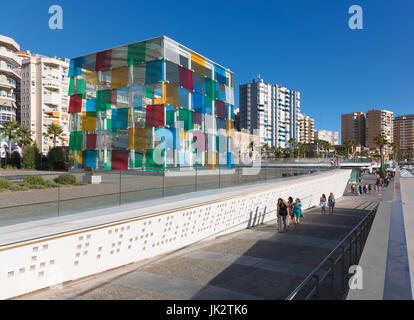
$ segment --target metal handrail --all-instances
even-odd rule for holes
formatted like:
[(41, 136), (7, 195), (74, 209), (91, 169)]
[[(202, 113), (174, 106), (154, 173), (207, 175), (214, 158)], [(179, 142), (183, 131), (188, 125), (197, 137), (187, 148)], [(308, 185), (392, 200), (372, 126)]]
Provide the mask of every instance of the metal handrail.
[[(310, 281), (316, 277), (318, 279), (317, 284), (306, 297), (305, 300), (309, 299), (314, 293), (319, 288), (317, 288), (320, 284), (328, 275), (332, 271), (330, 267), (326, 273), (321, 277), (317, 274), (326, 263), (336, 254), (338, 250), (345, 247), (344, 245), (346, 241), (351, 240), (350, 246), (352, 246), (353, 241), (352, 236), (356, 231), (360, 229), (360, 227), (370, 219), (373, 214), (375, 214), (378, 207), (378, 203), (374, 209), (373, 209), (357, 224), (331, 252), (315, 269), (308, 275), (296, 289), (292, 291), (288, 297), (284, 300), (293, 300), (297, 295)], [(337, 258), (334, 265), (341, 259)], [(345, 257), (342, 255), (342, 259)], [(345, 272), (345, 270), (342, 271)]]

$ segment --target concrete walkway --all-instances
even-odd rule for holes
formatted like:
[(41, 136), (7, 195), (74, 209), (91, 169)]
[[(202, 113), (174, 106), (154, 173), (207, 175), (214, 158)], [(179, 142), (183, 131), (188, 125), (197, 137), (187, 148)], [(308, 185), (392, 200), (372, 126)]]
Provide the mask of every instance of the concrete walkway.
[(274, 221), (215, 239), (196, 244), (162, 256), (129, 265), (69, 283), (57, 288), (52, 288), (23, 296), (18, 299), (185, 299), (189, 300), (206, 299), (285, 299), (303, 280), (331, 251), (348, 232), (371, 210), (376, 206), (381, 197), (380, 193), (363, 196), (346, 196), (339, 200), (333, 216), (321, 216), (319, 207), (308, 211), (300, 226), (285, 233), (277, 233)]

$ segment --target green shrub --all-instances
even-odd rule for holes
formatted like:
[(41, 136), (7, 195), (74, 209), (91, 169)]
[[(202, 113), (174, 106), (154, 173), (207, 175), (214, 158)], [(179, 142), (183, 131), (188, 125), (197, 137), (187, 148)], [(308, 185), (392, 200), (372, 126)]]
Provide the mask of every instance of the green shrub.
[(12, 185), (12, 184), (9, 180), (2, 178), (0, 180), (0, 189), (7, 189), (11, 187)]
[(24, 185), (12, 184), (12, 185), (9, 189), (12, 191), (23, 191), (28, 189), (28, 187)]
[(45, 186), (49, 188), (55, 188), (59, 186), (60, 185), (54, 182), (48, 181), (47, 180)]
[(38, 155), (38, 150), (37, 146), (33, 145), (32, 146), (28, 146), (24, 148), (23, 155), (23, 159), (22, 164), (23, 168), (30, 170), (32, 170), (36, 169), (36, 159)]
[(11, 153), (10, 164), (14, 167), (20, 169), (21, 167), (21, 157), (19, 152), (15, 151)]
[(65, 154), (62, 148), (60, 147), (56, 147), (51, 149), (48, 153), (47, 159), (50, 166), (50, 169), (55, 170), (60, 170), (65, 168), (64, 162), (65, 160)]
[(76, 176), (72, 174), (63, 174), (59, 176), (54, 180), (54, 181), (59, 184), (64, 184), (64, 185), (68, 184), (73, 185), (77, 183), (76, 178)]
[(29, 177), (25, 177), (23, 181), (23, 184), (28, 185), (46, 185), (47, 182), (43, 177), (39, 176), (27, 176)]

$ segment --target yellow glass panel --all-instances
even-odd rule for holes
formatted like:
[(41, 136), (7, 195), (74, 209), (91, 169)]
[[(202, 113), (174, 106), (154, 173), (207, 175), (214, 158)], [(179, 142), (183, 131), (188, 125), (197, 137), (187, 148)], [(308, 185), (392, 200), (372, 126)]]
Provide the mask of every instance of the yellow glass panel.
[(52, 116), (55, 117), (59, 118), (60, 117), (60, 113), (58, 112), (52, 112)]
[(52, 124), (59, 125), (60, 123), (60, 121), (58, 120), (52, 120)]
[(78, 168), (82, 166), (82, 152), (81, 150), (77, 150), (77, 164)]
[(97, 80), (96, 73), (88, 70), (86, 70), (86, 73), (85, 80), (90, 83), (94, 83), (97, 84)]
[(191, 52), (191, 60), (203, 66), (205, 66), (205, 59), (201, 56), (193, 52)]
[(214, 151), (207, 151), (209, 152), (205, 152), (205, 161), (206, 165), (213, 166), (215, 166), (216, 162), (216, 155)]
[(164, 83), (163, 86), (163, 94), (165, 103), (172, 106), (179, 107), (179, 90), (178, 86), (175, 85), (170, 83)]
[(128, 83), (128, 67), (120, 67), (122, 68), (118, 68), (112, 69), (111, 82), (111, 86), (113, 89), (116, 88), (122, 88), (127, 87)]
[(129, 128), (128, 133), (128, 149), (130, 150), (134, 150), (135, 144), (134, 146), (135, 129), (133, 128)]
[(146, 147), (146, 128), (135, 128), (134, 133), (134, 148), (135, 150), (140, 149), (145, 149)]
[(92, 131), (96, 130), (96, 118), (94, 117), (89, 116), (89, 118), (86, 114), (86, 112), (83, 112), (82, 115), (82, 131)]
[(163, 98), (155, 98), (154, 100), (154, 104), (163, 104)]

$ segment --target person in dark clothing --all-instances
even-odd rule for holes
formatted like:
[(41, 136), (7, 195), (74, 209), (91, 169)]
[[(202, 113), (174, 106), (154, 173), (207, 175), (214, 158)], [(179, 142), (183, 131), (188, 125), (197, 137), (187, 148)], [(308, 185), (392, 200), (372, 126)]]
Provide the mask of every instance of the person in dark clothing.
[[(288, 213), (288, 203), (284, 200), (281, 198), (278, 199), (277, 208), (277, 214), (279, 218), (279, 224), (278, 228), (280, 232), (287, 231), (287, 225), (286, 220)], [(283, 229), (282, 226), (282, 222), (283, 224)]]

